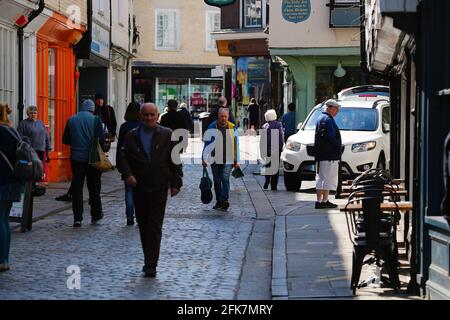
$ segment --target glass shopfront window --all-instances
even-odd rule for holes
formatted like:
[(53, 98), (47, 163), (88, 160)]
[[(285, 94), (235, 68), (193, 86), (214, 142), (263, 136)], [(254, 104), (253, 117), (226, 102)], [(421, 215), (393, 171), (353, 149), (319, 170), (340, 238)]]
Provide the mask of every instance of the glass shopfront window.
[(179, 104), (186, 103), (193, 117), (197, 117), (200, 112), (211, 111), (212, 108), (217, 105), (218, 100), (221, 96), (222, 86), (222, 80), (203, 78), (157, 78), (157, 97), (156, 102), (160, 112), (164, 112), (168, 100), (172, 99), (176, 100)]
[(251, 98), (255, 98), (260, 108), (260, 124), (263, 120), (264, 114), (270, 106), (271, 100), (270, 69), (270, 59), (262, 57), (242, 57), (237, 59), (236, 90), (235, 95), (237, 111), (236, 112), (237, 117), (236, 119), (239, 125), (243, 125), (244, 119), (248, 118), (247, 109), (250, 102)]
[(359, 67), (349, 67), (343, 66), (346, 72), (344, 76), (338, 78), (334, 74), (337, 66), (318, 66), (316, 69), (316, 105), (330, 98), (337, 98), (337, 93), (344, 89), (350, 87), (367, 84), (371, 84), (390, 85), (381, 79), (365, 74)]
[(196, 118), (200, 112), (209, 112), (218, 104), (218, 100), (221, 96), (222, 85), (222, 81), (213, 80), (207, 79), (191, 79), (190, 102), (190, 108), (191, 114)]
[(188, 100), (189, 84), (189, 79), (169, 78), (157, 78), (157, 98), (156, 103), (159, 109), (159, 113), (164, 112), (164, 110), (167, 105), (168, 100), (174, 99), (179, 103), (186, 102), (186, 104)]

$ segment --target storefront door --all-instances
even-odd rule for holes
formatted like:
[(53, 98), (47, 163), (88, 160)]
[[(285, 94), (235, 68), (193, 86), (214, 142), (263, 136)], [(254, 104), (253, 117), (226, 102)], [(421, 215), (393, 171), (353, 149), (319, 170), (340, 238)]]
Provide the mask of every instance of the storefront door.
[(65, 125), (70, 116), (76, 113), (75, 102), (75, 59), (72, 49), (56, 45), (53, 45), (42, 39), (38, 38), (37, 55), (37, 89), (39, 117), (48, 127), (51, 142), (52, 150), (50, 157), (52, 161), (49, 168), (49, 181), (64, 181), (70, 178), (70, 148), (62, 143), (62, 138)]

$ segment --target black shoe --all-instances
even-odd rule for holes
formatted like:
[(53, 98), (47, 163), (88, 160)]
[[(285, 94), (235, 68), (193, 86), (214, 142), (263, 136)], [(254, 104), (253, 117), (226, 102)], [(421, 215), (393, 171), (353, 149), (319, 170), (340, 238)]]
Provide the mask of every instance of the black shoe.
[(225, 201), (222, 203), (221, 210), (226, 211), (227, 211), (230, 205), (228, 201)]
[(268, 182), (264, 183), (264, 186), (263, 187), (265, 190), (268, 189), (269, 183)]
[(213, 208), (215, 210), (221, 210), (222, 208), (223, 203), (221, 202), (217, 202)]
[(73, 198), (72, 199), (72, 195), (68, 194), (64, 194), (64, 195), (56, 197), (55, 200), (58, 201), (62, 201), (71, 202)]
[(315, 209), (324, 209), (325, 207), (324, 205), (326, 204), (321, 202), (316, 202), (315, 205)]
[(73, 225), (74, 228), (78, 228), (81, 227), (81, 221), (75, 221)]
[(132, 219), (127, 219), (127, 226), (133, 226), (134, 224), (134, 218), (130, 218)]
[(145, 272), (145, 277), (155, 277), (156, 275), (156, 268), (152, 267), (147, 267), (149, 268), (146, 268), (144, 272)]
[(276, 187), (271, 187), (272, 192), (273, 191), (277, 191), (277, 187), (275, 186)]
[(323, 203), (324, 208), (336, 208), (339, 206), (335, 204), (330, 202), (331, 201), (326, 201), (328, 202)]
[(95, 224), (102, 219), (103, 219), (103, 215), (104, 216), (102, 212), (99, 217), (94, 219), (93, 217), (91, 220), (91, 224)]

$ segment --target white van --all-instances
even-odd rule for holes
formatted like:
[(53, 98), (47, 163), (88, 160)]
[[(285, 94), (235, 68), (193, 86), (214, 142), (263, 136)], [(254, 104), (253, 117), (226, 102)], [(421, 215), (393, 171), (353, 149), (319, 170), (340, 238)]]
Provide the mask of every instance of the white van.
[[(341, 108), (335, 120), (340, 130), (344, 150), (342, 156), (342, 174), (344, 179), (352, 179), (370, 168), (385, 168), (389, 166), (390, 158), (390, 112), (389, 97), (372, 93), (358, 93), (354, 95), (348, 94), (340, 99)], [(284, 169), (285, 188), (290, 191), (298, 191), (303, 180), (315, 180), (314, 144), (315, 130), (317, 119), (325, 108), (323, 102), (312, 109), (304, 123), (300, 124), (299, 132), (290, 136), (284, 147), (281, 157)]]

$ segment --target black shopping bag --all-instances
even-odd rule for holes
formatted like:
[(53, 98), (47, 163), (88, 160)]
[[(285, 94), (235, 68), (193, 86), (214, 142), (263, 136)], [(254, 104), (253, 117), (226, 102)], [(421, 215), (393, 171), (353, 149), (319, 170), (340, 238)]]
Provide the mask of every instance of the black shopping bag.
[(240, 178), (244, 177), (244, 174), (240, 168), (241, 167), (238, 167), (233, 169), (232, 173), (231, 173), (234, 178)]
[(212, 190), (211, 192), (212, 186), (212, 182), (210, 178), (209, 177), (208, 172), (206, 167), (204, 167), (203, 170), (203, 174), (199, 187), (201, 191), (201, 199), (202, 203), (207, 204), (208, 204), (212, 201), (213, 197)]

